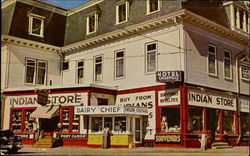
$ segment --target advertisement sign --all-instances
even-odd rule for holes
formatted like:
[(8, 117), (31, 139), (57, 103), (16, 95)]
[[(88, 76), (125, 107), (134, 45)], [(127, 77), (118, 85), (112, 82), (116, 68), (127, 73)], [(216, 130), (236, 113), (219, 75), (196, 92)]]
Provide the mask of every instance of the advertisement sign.
[(148, 121), (146, 131), (145, 140), (154, 140), (156, 129), (156, 125), (155, 120), (156, 122), (155, 111), (155, 92), (153, 91), (149, 91), (147, 92), (133, 93), (127, 94), (117, 95), (116, 104), (118, 106), (134, 107), (143, 108), (147, 108), (148, 110)]
[(44, 106), (48, 103), (48, 94), (47, 90), (38, 90), (37, 93), (37, 103)]
[(164, 82), (162, 83), (171, 82), (181, 82), (183, 81), (184, 73), (183, 71), (157, 71), (156, 74), (156, 81), (159, 82)]
[(180, 90), (178, 89), (170, 89), (166, 90), (163, 90), (158, 92), (158, 102), (159, 106), (163, 106), (178, 105), (180, 104)]
[(179, 134), (156, 134), (155, 137), (155, 142), (158, 143), (179, 143), (177, 144), (181, 143), (181, 135)]
[(218, 94), (210, 92), (203, 92), (195, 90), (188, 90), (188, 105), (198, 106), (203, 107), (215, 108), (220, 109), (231, 110), (236, 111), (236, 98), (234, 97), (221, 94)]
[[(55, 105), (60, 105), (58, 104), (65, 105), (79, 105), (84, 104), (82, 105), (87, 105), (88, 99), (87, 93), (68, 93), (64, 94), (49, 94), (48, 97), (48, 105), (51, 105), (52, 103)], [(25, 95), (23, 96), (7, 96), (6, 99), (6, 104), (13, 108), (26, 107), (36, 107), (41, 106), (38, 104), (38, 100), (37, 95)]]
[(64, 139), (86, 139), (87, 138), (85, 134), (60, 134), (60, 136)]
[(245, 98), (240, 98), (239, 101), (239, 108), (240, 112), (244, 112), (249, 113), (249, 99)]

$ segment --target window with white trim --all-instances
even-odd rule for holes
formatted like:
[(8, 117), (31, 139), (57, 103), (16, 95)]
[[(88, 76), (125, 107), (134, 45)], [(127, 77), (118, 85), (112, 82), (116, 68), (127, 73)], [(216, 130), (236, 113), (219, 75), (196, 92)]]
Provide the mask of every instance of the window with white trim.
[(26, 61), (26, 78), (25, 82), (31, 84), (40, 84), (42, 85), (46, 84), (46, 80), (47, 66), (47, 61), (45, 61), (34, 59), (27, 58)]
[(126, 22), (128, 19), (129, 11), (128, 7), (129, 9), (129, 3), (128, 1), (124, 1), (126, 2), (118, 3), (116, 6), (116, 24), (118, 24)]
[(86, 19), (87, 27), (86, 31), (87, 30), (86, 32), (88, 34), (86, 35), (94, 33), (97, 31), (98, 25), (98, 14), (96, 13), (94, 13), (92, 14), (88, 16), (87, 17)]
[(147, 0), (147, 14), (150, 14), (155, 12), (160, 11), (160, 4), (161, 6), (160, 0)]
[(231, 51), (225, 50), (224, 51), (224, 77), (227, 78), (232, 79), (232, 68), (231, 55)]
[(217, 63), (216, 50), (216, 46), (210, 45), (208, 45), (208, 73), (213, 75), (217, 75)]
[(43, 37), (44, 35), (44, 21), (45, 17), (39, 15), (33, 14), (29, 14), (29, 34), (34, 36)]
[(246, 65), (241, 65), (241, 79), (244, 80), (249, 81), (250, 80), (249, 77), (250, 72), (249, 74), (250, 67)]
[(77, 84), (82, 84), (83, 83), (84, 75), (84, 62), (82, 59), (81, 61), (77, 61)]
[(157, 51), (157, 44), (155, 43), (148, 43), (150, 44), (146, 44), (146, 73), (154, 73), (156, 70), (156, 63), (157, 59), (156, 61), (157, 57), (156, 59)]
[(102, 69), (103, 57), (102, 56), (98, 56), (94, 58), (94, 75), (95, 73), (94, 77), (94, 81), (97, 82), (101, 82), (102, 80)]
[(120, 51), (115, 52), (115, 78), (120, 78), (124, 77), (124, 50)]

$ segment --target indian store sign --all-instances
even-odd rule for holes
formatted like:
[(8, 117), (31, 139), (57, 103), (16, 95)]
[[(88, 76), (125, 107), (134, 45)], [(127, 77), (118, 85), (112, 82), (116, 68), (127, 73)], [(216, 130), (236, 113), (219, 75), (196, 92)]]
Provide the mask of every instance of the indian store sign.
[(155, 137), (155, 142), (158, 143), (181, 143), (181, 135), (179, 134), (156, 134)]
[[(68, 105), (77, 105), (84, 104), (86, 105), (88, 100), (87, 99), (87, 93), (69, 93), (65, 94), (49, 94), (48, 100), (48, 104), (54, 104), (59, 105), (57, 104)], [(37, 102), (37, 95), (27, 95), (25, 96), (8, 96), (7, 98), (7, 102), (10, 106), (15, 108), (20, 107), (35, 107), (40, 106)]]
[(93, 115), (102, 114), (100, 115), (107, 114), (129, 114), (144, 115), (148, 115), (148, 110), (145, 108), (126, 107), (123, 106), (76, 106), (74, 109), (75, 116), (76, 115)]
[(190, 105), (204, 107), (215, 108), (220, 109), (231, 110), (236, 111), (236, 98), (234, 97), (227, 96), (225, 95), (217, 94), (209, 92), (201, 92), (194, 90), (188, 90), (188, 104)]
[(245, 98), (240, 98), (239, 101), (239, 108), (240, 112), (245, 112), (249, 113), (249, 99)]
[(178, 105), (180, 104), (180, 93), (179, 89), (170, 89), (166, 90), (163, 90), (158, 92), (158, 102), (159, 106), (163, 106)]
[(145, 140), (150, 139), (154, 139), (155, 131), (156, 130), (155, 123), (156, 119), (155, 114), (155, 92), (153, 91), (149, 91), (147, 92), (133, 93), (129, 94), (125, 94), (117, 95), (116, 101), (116, 105), (119, 106), (131, 107), (146, 108), (148, 109), (148, 121), (146, 131)]

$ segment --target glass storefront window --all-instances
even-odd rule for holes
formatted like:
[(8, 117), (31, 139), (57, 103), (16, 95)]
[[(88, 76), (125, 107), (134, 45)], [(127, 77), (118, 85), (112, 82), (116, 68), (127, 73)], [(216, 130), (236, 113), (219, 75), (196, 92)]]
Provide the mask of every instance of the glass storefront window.
[(233, 132), (235, 131), (234, 116), (234, 112), (232, 111), (228, 111), (224, 110), (223, 113), (223, 130), (226, 132)]
[(79, 124), (80, 116), (79, 115), (75, 115), (74, 113), (72, 123), (72, 132), (78, 132), (79, 130)]
[(203, 118), (203, 108), (188, 108), (188, 130), (191, 131), (202, 131), (203, 129), (203, 122), (202, 124)]
[(121, 132), (126, 132), (126, 117), (115, 117), (114, 130), (123, 133)]
[(207, 109), (207, 117), (206, 122), (207, 126), (207, 130), (210, 130), (212, 134), (213, 133), (219, 133), (219, 115), (220, 111), (216, 109), (208, 108)]
[(110, 130), (114, 129), (112, 127), (112, 117), (104, 117), (104, 128), (109, 128), (109, 130)]
[(242, 113), (241, 111), (240, 115), (240, 119), (241, 129), (241, 134), (244, 135), (249, 135), (249, 113)]
[(180, 130), (180, 109), (178, 108), (161, 108), (161, 121), (160, 125), (161, 129), (161, 132), (180, 132), (181, 128)]
[(63, 132), (68, 131), (69, 131), (69, 108), (64, 108), (63, 111), (63, 115), (62, 130)]
[(22, 114), (22, 110), (13, 110), (12, 113), (12, 130), (15, 131), (21, 131), (21, 126), (22, 128), (21, 124), (22, 126), (21, 120)]
[(103, 120), (102, 122), (102, 117), (92, 117), (92, 127), (91, 131), (94, 132), (102, 132), (102, 124)]
[(25, 131), (33, 131), (33, 125), (34, 119), (30, 118), (30, 114), (34, 111), (32, 110), (26, 110), (25, 113), (25, 123), (24, 121), (25, 125)]

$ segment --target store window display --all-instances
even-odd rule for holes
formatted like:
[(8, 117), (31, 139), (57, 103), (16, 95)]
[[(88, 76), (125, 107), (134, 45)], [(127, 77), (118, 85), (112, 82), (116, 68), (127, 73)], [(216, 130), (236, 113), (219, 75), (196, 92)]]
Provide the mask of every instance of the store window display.
[(188, 108), (188, 130), (191, 131), (202, 131), (203, 129), (203, 109), (201, 108)]
[(241, 113), (240, 116), (241, 132), (241, 134), (245, 135), (249, 135), (249, 113)]
[(180, 112), (179, 108), (161, 108), (161, 121), (160, 125), (161, 129), (161, 132), (180, 132)]
[(232, 111), (228, 111), (224, 110), (223, 113), (223, 130), (228, 133), (229, 132), (233, 132), (235, 131), (234, 112)]

